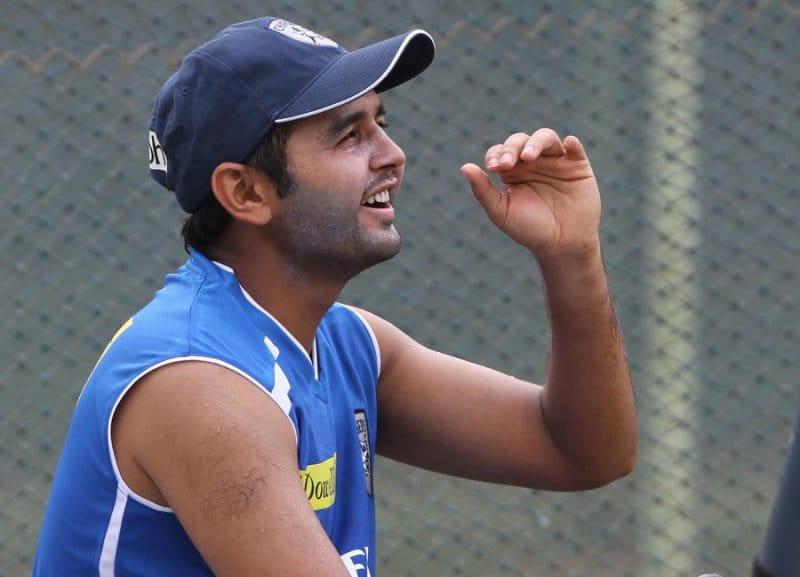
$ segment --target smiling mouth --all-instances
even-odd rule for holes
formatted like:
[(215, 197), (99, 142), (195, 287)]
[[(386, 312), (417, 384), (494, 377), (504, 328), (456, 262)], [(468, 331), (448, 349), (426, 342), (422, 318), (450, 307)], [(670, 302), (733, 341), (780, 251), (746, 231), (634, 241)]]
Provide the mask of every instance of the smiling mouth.
[(391, 206), (390, 201), (390, 195), (387, 189), (383, 191), (377, 192), (367, 197), (361, 205), (372, 208), (387, 208)]

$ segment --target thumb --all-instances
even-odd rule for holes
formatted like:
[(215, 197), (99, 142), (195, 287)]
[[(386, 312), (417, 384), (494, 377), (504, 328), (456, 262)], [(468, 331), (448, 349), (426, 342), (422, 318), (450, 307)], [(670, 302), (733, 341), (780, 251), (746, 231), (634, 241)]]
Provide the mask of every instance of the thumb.
[(473, 193), (486, 212), (491, 216), (497, 211), (497, 206), (501, 202), (502, 194), (497, 188), (488, 174), (475, 164), (468, 163), (461, 166), (461, 172), (469, 183)]

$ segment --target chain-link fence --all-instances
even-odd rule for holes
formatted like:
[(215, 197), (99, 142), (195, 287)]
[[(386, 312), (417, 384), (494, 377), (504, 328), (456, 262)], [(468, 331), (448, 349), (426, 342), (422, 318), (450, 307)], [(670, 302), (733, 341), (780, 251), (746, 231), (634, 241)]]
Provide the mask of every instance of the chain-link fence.
[(458, 172), (461, 162), (481, 160), (485, 147), (514, 130), (548, 126), (583, 138), (604, 193), (605, 256), (637, 386), (642, 448), (635, 473), (610, 487), (586, 493), (552, 494), (468, 482), (379, 461), (377, 476), (381, 575), (518, 575), (544, 577), (688, 577), (713, 569), (727, 577), (746, 576), (763, 533), (794, 418), (800, 405), (797, 316), (800, 113), (800, 5), (787, 1), (562, 2), (393, 1), (281, 2), (13, 0), (4, 4), (0, 26), (2, 200), (7, 222), (0, 231), (0, 298), (4, 299), (0, 360), (0, 577), (28, 575), (50, 482), (76, 395), (108, 338), (185, 257), (177, 234), (182, 217), (173, 200), (147, 175), (146, 136), (152, 99), (185, 52), (231, 22), (275, 13), (355, 46), (421, 25), (438, 39), (438, 59), (423, 77), (386, 95), (394, 136), (406, 151), (409, 165), (397, 223), (407, 243), (401, 256), (366, 273), (350, 285), (345, 299), (379, 312), (427, 344), (540, 381), (549, 338), (538, 276), (531, 258), (489, 225)]

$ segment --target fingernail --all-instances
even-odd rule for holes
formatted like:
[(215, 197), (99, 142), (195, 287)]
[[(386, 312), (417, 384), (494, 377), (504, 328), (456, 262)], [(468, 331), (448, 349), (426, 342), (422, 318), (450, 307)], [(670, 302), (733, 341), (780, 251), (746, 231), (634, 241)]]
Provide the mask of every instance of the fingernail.
[(504, 163), (509, 163), (513, 162), (513, 156), (511, 153), (507, 152), (501, 156), (501, 161)]
[(489, 159), (488, 158), (487, 165), (489, 168), (493, 168), (497, 166), (499, 163), (498, 159), (495, 157), (493, 157)]

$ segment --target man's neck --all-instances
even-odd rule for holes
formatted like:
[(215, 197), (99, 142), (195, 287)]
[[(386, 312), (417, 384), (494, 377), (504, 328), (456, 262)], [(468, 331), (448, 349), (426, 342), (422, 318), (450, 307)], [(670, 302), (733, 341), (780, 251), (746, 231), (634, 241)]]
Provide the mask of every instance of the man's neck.
[(309, 354), (312, 350), (317, 328), (326, 313), (339, 297), (346, 283), (346, 279), (335, 279), (330, 275), (319, 273), (315, 274), (286, 263), (270, 254), (258, 254), (257, 252), (229, 251), (221, 247), (208, 252), (210, 258), (229, 267), (233, 270), (241, 286), (260, 307), (267, 311), (284, 326)]

